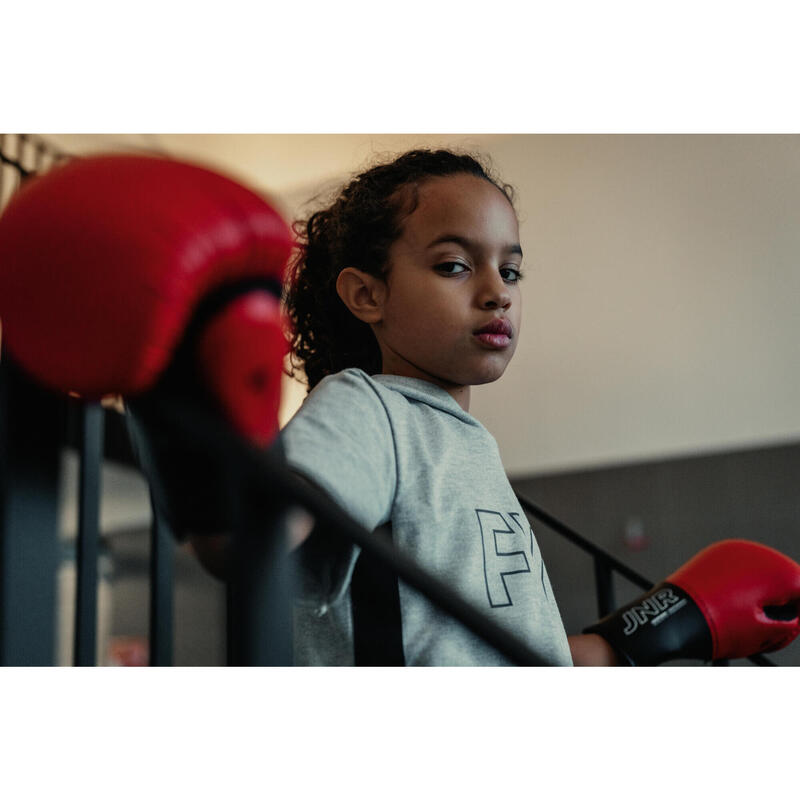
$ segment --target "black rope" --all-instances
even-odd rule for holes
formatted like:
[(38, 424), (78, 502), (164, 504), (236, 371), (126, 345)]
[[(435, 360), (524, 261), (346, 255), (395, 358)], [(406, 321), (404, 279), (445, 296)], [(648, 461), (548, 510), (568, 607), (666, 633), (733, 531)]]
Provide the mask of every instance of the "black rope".
[(7, 156), (0, 150), (0, 161), (5, 164), (7, 164), (15, 168), (23, 178), (29, 177), (33, 171), (25, 169), (19, 161), (13, 158)]
[(549, 527), (566, 538), (581, 549), (603, 562), (636, 585), (645, 590), (651, 589), (655, 584), (645, 578), (622, 562), (618, 560), (571, 528), (526, 498), (517, 493), (518, 500), (524, 509), (533, 516), (543, 522)]
[[(71, 158), (71, 156), (38, 137), (28, 134), (16, 134), (16, 155), (12, 156), (8, 151), (10, 149), (7, 140), (10, 134), (3, 134), (0, 140), (0, 162), (13, 167), (23, 179), (41, 171), (45, 157), (49, 157), (52, 164)], [(34, 168), (27, 168), (24, 163), (25, 149), (29, 144), (34, 150)]]

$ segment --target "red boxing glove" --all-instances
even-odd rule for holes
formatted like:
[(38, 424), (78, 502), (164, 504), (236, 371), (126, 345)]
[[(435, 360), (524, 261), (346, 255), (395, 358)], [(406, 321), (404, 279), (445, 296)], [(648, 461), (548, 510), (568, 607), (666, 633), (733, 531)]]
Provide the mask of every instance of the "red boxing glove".
[(800, 606), (800, 565), (785, 555), (765, 545), (743, 540), (728, 540), (709, 546), (665, 579), (689, 594), (703, 614), (711, 633), (713, 659), (739, 658), (780, 649), (791, 643), (800, 632), (798, 613)]
[(17, 192), (0, 218), (0, 314), (4, 328), (4, 345), (23, 369), (47, 387), (93, 399), (109, 394), (136, 395), (149, 390), (170, 361), (201, 300), (243, 281), (270, 286), (279, 297), (284, 268), (291, 248), (291, 232), (278, 213), (258, 195), (225, 177), (197, 166), (163, 158), (127, 155), (79, 158), (32, 179)]
[[(148, 393), (172, 363), (185, 394), (209, 393), (220, 412), (237, 432), (259, 445), (266, 445), (276, 433), (283, 360), (286, 350), (278, 301), (285, 267), (292, 243), (289, 227), (269, 204), (245, 187), (204, 168), (164, 158), (116, 155), (77, 159), (31, 180), (15, 195), (0, 220), (0, 313), (5, 329), (5, 346), (23, 369), (47, 387), (93, 399), (114, 393), (133, 398)], [(194, 380), (194, 371), (205, 379), (205, 387)]]
[(800, 565), (780, 552), (761, 544), (743, 540), (727, 540), (707, 547), (645, 595), (585, 630), (601, 635), (613, 646), (625, 663), (632, 665), (652, 665), (679, 658), (698, 658), (704, 660), (741, 658), (780, 649), (792, 642), (800, 632)]
[(257, 446), (267, 446), (278, 432), (278, 415), (284, 356), (288, 353), (288, 343), (282, 327), (279, 301), (267, 291), (250, 291), (229, 303), (211, 319), (199, 336), (196, 355), (200, 370), (210, 391), (236, 431)]
[(193, 406), (218, 415), (257, 446), (267, 446), (277, 432), (282, 367), (286, 349), (279, 303), (284, 269), (292, 246), (291, 230), (276, 211), (255, 193), (208, 169), (163, 158), (119, 155), (78, 159), (32, 179), (17, 192), (0, 218), (0, 306), (5, 346), (16, 362), (35, 379), (58, 392), (74, 392), (90, 400), (114, 393), (126, 395), (134, 444), (141, 464), (175, 533), (230, 530), (232, 499), (241, 489), (237, 476), (201, 443), (172, 429), (157, 413), (168, 397), (187, 410)]

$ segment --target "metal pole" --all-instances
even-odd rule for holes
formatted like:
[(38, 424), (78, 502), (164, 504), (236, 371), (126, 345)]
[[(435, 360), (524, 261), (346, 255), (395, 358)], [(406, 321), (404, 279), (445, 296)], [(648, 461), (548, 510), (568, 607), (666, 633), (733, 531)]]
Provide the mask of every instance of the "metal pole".
[(292, 610), (292, 577), (286, 535), (286, 518), (284, 512), (273, 514), (272, 521), (256, 530), (251, 528), (238, 533), (234, 540), (231, 577), (228, 583), (228, 632), (227, 641), (229, 666), (291, 666), (293, 661)]
[(0, 366), (0, 664), (18, 666), (47, 666), (53, 664), (55, 655), (56, 577), (60, 554), (58, 539), (58, 498), (61, 438), (63, 433), (65, 404), (62, 399), (34, 385), (4, 354)]
[(599, 618), (602, 618), (613, 612), (616, 607), (614, 597), (613, 574), (611, 569), (604, 559), (596, 555), (593, 558), (595, 581), (597, 597)]
[(81, 432), (78, 525), (76, 560), (77, 591), (76, 596), (74, 653), (74, 666), (91, 666), (96, 664), (97, 636), (97, 594), (101, 468), (103, 452), (104, 411), (98, 403), (85, 404), (81, 410)]
[(160, 515), (151, 497), (152, 516), (150, 560), (150, 606), (149, 629), (149, 666), (171, 666), (173, 662), (174, 546), (171, 532), (166, 522)]

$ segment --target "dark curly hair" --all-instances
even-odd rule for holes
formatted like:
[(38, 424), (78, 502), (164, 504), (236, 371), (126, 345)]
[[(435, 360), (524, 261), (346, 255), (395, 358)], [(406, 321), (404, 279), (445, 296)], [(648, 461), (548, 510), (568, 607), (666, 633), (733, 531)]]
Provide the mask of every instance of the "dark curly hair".
[(346, 185), (330, 206), (294, 223), (297, 249), (290, 263), (285, 300), (291, 328), (291, 376), (302, 365), (310, 390), (326, 376), (350, 367), (359, 367), (371, 375), (381, 371), (381, 353), (369, 325), (353, 316), (336, 292), (336, 281), (342, 269), (352, 266), (382, 279), (387, 274), (389, 248), (402, 232), (402, 220), (414, 211), (418, 203), (418, 187), (428, 178), (462, 174), (475, 175), (495, 185), (513, 205), (513, 189), (492, 176), (490, 169), (473, 156), (448, 150), (417, 149), (407, 152), (390, 162), (377, 165), (357, 176)]

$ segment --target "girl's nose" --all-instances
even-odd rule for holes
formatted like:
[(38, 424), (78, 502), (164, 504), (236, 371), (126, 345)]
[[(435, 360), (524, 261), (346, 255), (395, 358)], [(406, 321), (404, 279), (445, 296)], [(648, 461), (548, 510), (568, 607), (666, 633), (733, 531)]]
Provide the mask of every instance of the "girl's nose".
[(508, 286), (499, 274), (495, 274), (486, 280), (482, 286), (479, 297), (479, 304), (483, 309), (508, 308), (511, 304), (511, 294)]

